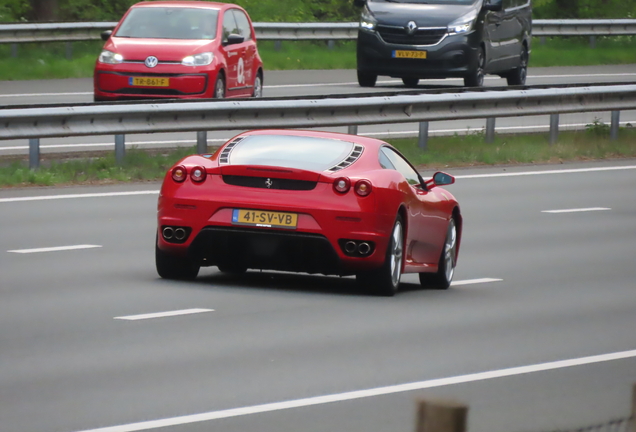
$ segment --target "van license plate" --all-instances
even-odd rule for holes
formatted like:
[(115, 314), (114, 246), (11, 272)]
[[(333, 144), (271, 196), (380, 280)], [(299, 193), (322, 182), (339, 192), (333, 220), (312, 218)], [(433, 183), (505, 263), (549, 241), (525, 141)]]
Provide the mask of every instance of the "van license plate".
[(400, 50), (396, 50), (392, 53), (393, 58), (407, 58), (422, 59), (426, 59), (427, 57), (427, 51), (418, 51)]

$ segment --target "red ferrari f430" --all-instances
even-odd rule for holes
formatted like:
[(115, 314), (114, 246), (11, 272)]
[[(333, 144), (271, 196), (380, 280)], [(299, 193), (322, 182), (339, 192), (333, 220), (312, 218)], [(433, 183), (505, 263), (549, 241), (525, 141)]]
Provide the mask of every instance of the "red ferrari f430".
[(217, 266), (220, 271), (239, 274), (251, 268), (336, 275), (355, 275), (364, 288), (381, 295), (395, 295), (403, 273), (418, 273), (423, 286), (445, 290), (450, 286), (457, 261), (462, 229), (462, 217), (458, 203), (452, 194), (440, 187), (454, 183), (454, 177), (439, 171), (426, 181), (400, 152), (386, 142), (361, 136), (312, 131), (262, 130), (243, 133), (228, 141), (213, 154), (187, 156), (171, 168), (164, 179), (158, 203), (158, 222), (156, 248), (156, 269), (162, 278), (194, 279), (202, 266)]

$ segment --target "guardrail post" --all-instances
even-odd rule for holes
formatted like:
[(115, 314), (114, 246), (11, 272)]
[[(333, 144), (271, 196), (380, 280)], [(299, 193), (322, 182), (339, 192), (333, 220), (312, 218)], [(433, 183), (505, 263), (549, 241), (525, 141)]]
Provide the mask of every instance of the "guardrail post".
[(276, 40), (274, 43), (274, 47), (275, 51), (281, 51), (282, 47), (282, 41), (280, 40)]
[(419, 124), (418, 146), (421, 150), (426, 151), (427, 149), (428, 138), (429, 132), (429, 123), (428, 121), (424, 121), (419, 123)]
[(612, 111), (611, 114), (611, 118), (610, 139), (611, 141), (615, 141), (618, 139), (620, 123), (620, 111)]
[(596, 47), (596, 36), (593, 35), (589, 37), (590, 42), (590, 48), (595, 49)]
[(40, 138), (33, 138), (29, 140), (29, 167), (31, 170), (35, 170), (39, 168), (40, 162)]
[(348, 134), (353, 135), (357, 135), (358, 133), (358, 126), (356, 125), (352, 125), (348, 126)]
[(495, 138), (495, 129), (496, 119), (494, 118), (487, 118), (486, 123), (486, 134), (485, 139), (486, 143), (493, 143)]
[(72, 61), (73, 51), (72, 43), (71, 41), (67, 41), (66, 44), (66, 59), (70, 61), (71, 59)]
[(335, 41), (333, 40), (329, 40), (328, 39), (327, 44), (329, 50), (333, 50), (335, 47)]
[(16, 43), (12, 43), (11, 46), (11, 57), (13, 58), (17, 58), (18, 54), (18, 44)]
[(116, 164), (120, 166), (123, 162), (125, 155), (125, 135), (123, 134), (117, 134), (119, 135), (115, 135), (115, 156)]
[(466, 432), (468, 407), (460, 403), (449, 401), (434, 401), (418, 400), (416, 432)]
[(559, 128), (559, 114), (551, 114), (550, 117), (550, 134), (549, 141), (550, 145), (554, 145), (557, 141), (558, 140)]
[(204, 154), (208, 152), (207, 147), (207, 131), (197, 131), (197, 153), (200, 154)]
[(540, 42), (541, 45), (545, 45), (546, 43), (546, 37), (544, 36), (542, 36), (539, 38)]

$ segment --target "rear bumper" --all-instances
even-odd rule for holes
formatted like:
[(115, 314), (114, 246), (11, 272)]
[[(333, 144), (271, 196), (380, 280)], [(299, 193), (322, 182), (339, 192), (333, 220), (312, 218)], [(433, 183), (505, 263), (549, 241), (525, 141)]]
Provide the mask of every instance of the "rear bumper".
[[(357, 46), (357, 68), (360, 72), (377, 75), (386, 75), (398, 78), (433, 78), (438, 79), (456, 77), (464, 77), (477, 66), (477, 49), (479, 45), (476, 34), (472, 33), (464, 36), (456, 35), (448, 36), (435, 46), (417, 46), (390, 44), (385, 42), (376, 32), (359, 31)], [(426, 51), (427, 59), (393, 58), (393, 52), (397, 50), (407, 50)]]
[[(330, 184), (319, 184), (309, 198), (306, 191), (278, 193), (274, 192), (250, 191), (246, 188), (215, 185), (220, 179), (213, 179), (211, 175), (203, 186), (197, 188), (201, 194), (191, 194), (191, 198), (180, 198), (160, 196), (158, 216), (158, 246), (161, 250), (176, 255), (186, 256), (204, 266), (240, 263), (249, 268), (331, 274), (352, 274), (356, 271), (377, 268), (383, 264), (390, 233), (395, 216), (377, 214), (374, 196), (362, 198), (356, 196), (333, 198), (328, 195), (333, 192)], [(232, 222), (232, 210), (236, 208), (256, 209), (283, 212), (293, 212), (298, 214), (298, 223), (296, 229), (236, 226)], [(343, 240), (353, 240), (373, 244), (372, 252), (364, 257), (348, 254), (343, 249)], [(189, 237), (180, 244), (166, 241), (162, 236), (162, 231), (165, 226), (189, 228)]]

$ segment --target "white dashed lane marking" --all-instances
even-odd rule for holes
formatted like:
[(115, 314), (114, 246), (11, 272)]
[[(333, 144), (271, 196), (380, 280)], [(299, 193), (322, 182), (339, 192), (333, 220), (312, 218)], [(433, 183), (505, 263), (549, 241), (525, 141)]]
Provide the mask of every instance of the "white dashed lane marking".
[(103, 247), (100, 245), (72, 245), (68, 246), (51, 247), (43, 248), (25, 249), (13, 250), (6, 251), (10, 253), (27, 254), (36, 253), (53, 252), (64, 251), (86, 249), (99, 248)]
[(114, 319), (119, 320), (127, 320), (132, 321), (150, 319), (168, 317), (172, 317), (177, 316), (210, 312), (214, 311), (214, 309), (191, 308), (193, 309), (188, 309), (171, 311), (133, 315), (126, 316), (114, 317)]
[(604, 211), (608, 211), (612, 209), (610, 208), (595, 207), (593, 208), (584, 208), (572, 209), (550, 210), (546, 210), (541, 212), (544, 213), (550, 213), (554, 214), (563, 213), (572, 213), (585, 212)]

